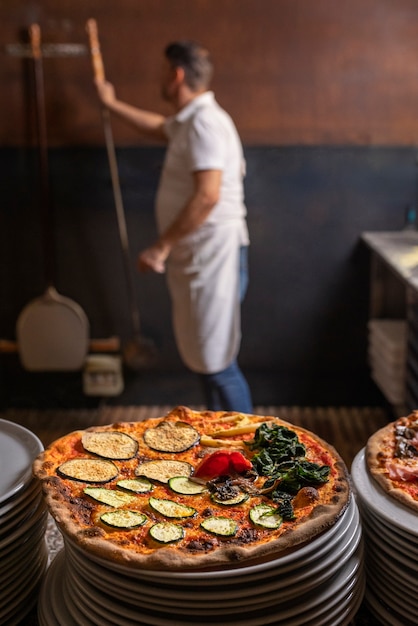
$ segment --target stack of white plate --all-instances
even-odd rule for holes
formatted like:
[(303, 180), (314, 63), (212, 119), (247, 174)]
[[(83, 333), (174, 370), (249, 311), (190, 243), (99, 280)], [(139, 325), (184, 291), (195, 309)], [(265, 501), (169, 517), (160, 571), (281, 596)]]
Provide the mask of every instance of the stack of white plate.
[(364, 448), (354, 458), (351, 473), (361, 512), (366, 546), (365, 558), (367, 583), (366, 590), (366, 600), (376, 617), (386, 626), (417, 626), (418, 606), (417, 583), (418, 577), (418, 514), (387, 494), (372, 477), (368, 471)]
[(404, 404), (405, 398), (406, 357), (407, 349), (407, 323), (403, 320), (381, 319), (374, 319), (369, 321), (368, 327), (369, 331), (369, 341), (368, 354), (372, 377), (387, 399), (394, 405)]
[(43, 449), (41, 442), (33, 433), (21, 426), (0, 418), (0, 623), (4, 626), (11, 626), (17, 624), (30, 612), (37, 600), (40, 584), (48, 563), (48, 554), (45, 538), (45, 531), (47, 523), (47, 512), (38, 481), (32, 478), (32, 464), (35, 458)]
[(348, 508), (334, 526), (311, 541), (285, 555), (260, 564), (215, 571), (195, 572), (140, 570), (116, 564), (85, 551), (64, 535), (64, 547), (49, 569), (41, 590), (38, 607), (38, 616), (41, 626), (72, 626), (76, 624), (104, 626), (195, 626), (199, 624), (246, 626), (265, 626), (284, 622), (288, 626), (332, 626), (348, 624), (358, 610), (364, 591), (362, 548), (362, 532), (357, 505), (353, 497)]

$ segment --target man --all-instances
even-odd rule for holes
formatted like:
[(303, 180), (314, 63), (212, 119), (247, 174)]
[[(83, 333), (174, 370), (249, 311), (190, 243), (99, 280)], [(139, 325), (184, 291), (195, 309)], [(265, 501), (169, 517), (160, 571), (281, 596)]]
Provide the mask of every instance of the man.
[(174, 333), (181, 358), (188, 368), (201, 376), (209, 410), (252, 411), (251, 395), (246, 381), (237, 364), (241, 336), (240, 323), (240, 289), (245, 281), (245, 254), (249, 243), (243, 198), (244, 161), (241, 143), (231, 117), (216, 103), (213, 92), (208, 90), (212, 74), (212, 64), (208, 51), (195, 42), (186, 41), (169, 44), (166, 49), (162, 77), (162, 97), (172, 105), (175, 113), (171, 118), (134, 107), (117, 99), (112, 85), (104, 81), (96, 82), (99, 96), (104, 105), (148, 136), (169, 142), (156, 200), (156, 214), (159, 236), (155, 243), (138, 255), (139, 271), (167, 272), (167, 281), (172, 301)]

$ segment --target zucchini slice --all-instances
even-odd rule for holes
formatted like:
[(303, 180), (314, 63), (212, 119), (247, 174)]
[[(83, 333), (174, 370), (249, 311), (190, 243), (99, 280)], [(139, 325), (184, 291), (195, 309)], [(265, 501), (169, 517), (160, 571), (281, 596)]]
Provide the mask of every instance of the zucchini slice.
[(283, 519), (276, 509), (266, 504), (259, 504), (251, 509), (249, 513), (250, 518), (252, 522), (256, 525), (261, 526), (265, 528), (272, 529), (276, 529), (280, 527), (283, 521)]
[(211, 497), (212, 501), (219, 505), (226, 506), (232, 506), (240, 504), (246, 502), (250, 496), (242, 491), (233, 497), (228, 499), (220, 499), (215, 493)]
[(149, 532), (152, 538), (160, 543), (169, 543), (176, 542), (180, 540), (184, 537), (184, 530), (182, 526), (169, 522), (162, 522), (153, 525), (150, 529)]
[(117, 477), (119, 472), (117, 466), (111, 461), (101, 459), (79, 458), (75, 458), (64, 462), (57, 469), (57, 473), (63, 477), (84, 482), (93, 483), (105, 483), (110, 481)]
[(144, 433), (143, 437), (146, 444), (154, 450), (162, 452), (183, 452), (187, 450), (198, 443), (200, 439), (200, 435), (198, 431), (188, 423), (180, 421), (175, 422), (167, 421), (163, 421), (156, 427), (147, 429)]
[(196, 514), (196, 510), (194, 508), (171, 500), (155, 498), (151, 497), (149, 500), (149, 504), (151, 508), (166, 517), (171, 518), (185, 518), (192, 517)]
[(170, 478), (177, 476), (190, 476), (194, 468), (189, 463), (180, 461), (160, 459), (160, 460), (147, 461), (139, 465), (135, 470), (135, 475), (145, 477), (151, 480), (155, 480), (159, 482), (167, 484)]
[(168, 484), (171, 490), (179, 494), (186, 495), (196, 495), (201, 494), (207, 491), (206, 486), (192, 481), (186, 476), (177, 476), (169, 479)]
[(118, 509), (110, 511), (104, 513), (100, 516), (100, 520), (105, 524), (112, 527), (120, 529), (132, 529), (143, 525), (147, 520), (146, 515), (140, 512), (126, 509)]
[(101, 457), (118, 460), (127, 460), (133, 458), (136, 454), (138, 450), (138, 442), (129, 435), (125, 433), (117, 431), (107, 431), (103, 432), (87, 431), (82, 436), (82, 444), (85, 450)]
[(137, 493), (146, 493), (152, 491), (153, 487), (150, 481), (146, 478), (142, 477), (140, 477), (133, 479), (124, 479), (117, 482), (117, 486), (123, 489)]
[(110, 489), (95, 487), (87, 487), (83, 490), (85, 494), (102, 503), (116, 508), (125, 505), (130, 504), (136, 500), (135, 496), (129, 494), (122, 491)]
[(233, 520), (229, 518), (219, 516), (218, 518), (213, 516), (208, 518), (201, 522), (200, 527), (212, 534), (220, 536), (234, 536), (238, 529), (238, 524)]

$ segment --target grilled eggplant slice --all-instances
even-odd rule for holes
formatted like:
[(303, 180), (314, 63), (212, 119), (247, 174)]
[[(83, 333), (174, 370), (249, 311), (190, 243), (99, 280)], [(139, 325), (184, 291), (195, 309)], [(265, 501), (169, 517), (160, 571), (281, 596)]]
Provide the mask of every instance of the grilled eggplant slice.
[(110, 481), (117, 477), (119, 472), (117, 467), (112, 461), (101, 459), (79, 458), (75, 458), (64, 462), (57, 469), (57, 473), (62, 477), (89, 483), (105, 483)]
[(189, 449), (198, 443), (200, 439), (200, 435), (198, 431), (188, 423), (180, 421), (174, 422), (168, 421), (164, 421), (154, 428), (150, 428), (146, 430), (143, 437), (146, 444), (154, 450), (162, 452), (183, 452)]
[(117, 460), (127, 460), (133, 458), (136, 454), (138, 450), (138, 442), (129, 435), (119, 431), (86, 431), (82, 436), (82, 444), (85, 450), (101, 457)]
[(135, 470), (135, 475), (141, 477), (145, 477), (151, 480), (157, 481), (161, 483), (167, 484), (170, 478), (177, 476), (190, 476), (194, 468), (189, 463), (180, 461), (165, 459), (158, 459), (160, 460), (147, 461), (139, 465)]
[(227, 499), (221, 499), (216, 493), (211, 496), (212, 501), (219, 505), (226, 506), (232, 506), (241, 504), (247, 501), (250, 496), (246, 493), (240, 491), (237, 495)]

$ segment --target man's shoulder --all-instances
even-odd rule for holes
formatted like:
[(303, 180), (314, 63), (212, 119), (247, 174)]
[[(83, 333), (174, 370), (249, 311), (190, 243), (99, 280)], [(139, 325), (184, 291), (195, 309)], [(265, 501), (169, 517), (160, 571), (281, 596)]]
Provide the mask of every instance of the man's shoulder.
[(201, 126), (210, 129), (222, 128), (225, 129), (231, 129), (235, 128), (234, 122), (228, 112), (224, 109), (214, 100), (212, 102), (208, 102), (203, 104), (197, 108), (190, 120), (191, 126), (195, 128)]

